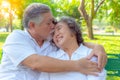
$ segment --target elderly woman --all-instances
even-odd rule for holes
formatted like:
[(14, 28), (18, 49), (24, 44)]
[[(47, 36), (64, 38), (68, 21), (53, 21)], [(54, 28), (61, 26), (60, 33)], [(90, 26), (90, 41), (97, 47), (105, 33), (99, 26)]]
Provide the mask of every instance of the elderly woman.
[[(73, 18), (66, 17), (62, 17), (58, 22), (56, 25), (56, 26), (53, 36), (53, 40), (55, 44), (59, 49), (58, 48), (57, 52), (50, 53), (49, 56), (59, 59), (66, 60), (76, 60), (84, 58), (89, 55), (92, 50), (92, 49), (89, 48), (83, 45), (83, 41), (82, 34), (78, 25)], [(39, 80), (105, 80), (106, 76), (106, 71), (104, 69), (100, 72), (99, 72), (97, 76), (90, 75), (86, 75), (79, 72), (66, 72), (52, 73), (48, 73), (42, 72), (39, 78)], [(98, 58), (94, 57), (89, 61), (92, 61), (96, 63), (97, 63), (97, 59)], [(96, 66), (98, 65), (94, 64), (92, 65), (96, 65)]]

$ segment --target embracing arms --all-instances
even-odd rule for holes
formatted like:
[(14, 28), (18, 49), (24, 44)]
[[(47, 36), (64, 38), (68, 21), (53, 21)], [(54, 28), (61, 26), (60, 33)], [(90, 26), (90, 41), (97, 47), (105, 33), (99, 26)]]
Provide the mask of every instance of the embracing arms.
[(105, 68), (105, 66), (107, 62), (107, 55), (103, 46), (101, 45), (90, 43), (85, 43), (87, 42), (84, 43), (85, 45), (86, 46), (93, 49), (93, 50), (89, 56), (88, 55), (88, 59), (90, 59), (94, 56), (96, 56), (98, 59), (98, 67), (102, 70), (104, 66)]
[(29, 67), (34, 70), (48, 72), (60, 72), (71, 71), (75, 71), (80, 72), (85, 74), (89, 74), (96, 75), (96, 72), (99, 72), (99, 69), (97, 68), (97, 64), (94, 63), (89, 60), (85, 59), (85, 58), (78, 60), (74, 61), (70, 60), (60, 60), (53, 58), (45, 56), (41, 56), (36, 54), (34, 54), (30, 56), (23, 61), (22, 62), (23, 65)]

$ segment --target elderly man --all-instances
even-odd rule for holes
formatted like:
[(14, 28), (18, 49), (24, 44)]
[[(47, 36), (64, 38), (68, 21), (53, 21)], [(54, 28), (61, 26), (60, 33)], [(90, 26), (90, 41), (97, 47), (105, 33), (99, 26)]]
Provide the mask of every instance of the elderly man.
[[(56, 48), (55, 46), (51, 44), (51, 34), (54, 29), (54, 23), (53, 25), (54, 19), (50, 9), (47, 5), (38, 3), (33, 3), (27, 7), (24, 13), (23, 20), (23, 25), (25, 29), (24, 31), (20, 30), (13, 31), (7, 38), (3, 47), (3, 54), (0, 69), (0, 79), (3, 80), (37, 80), (38, 74), (40, 74), (41, 71), (48, 72), (54, 72), (71, 71), (82, 72), (80, 73), (96, 75), (96, 72), (99, 72), (101, 67), (102, 68), (105, 65), (106, 61), (106, 55), (103, 47), (99, 45), (95, 45), (90, 43), (85, 43), (87, 47), (93, 48), (93, 51), (89, 57), (90, 58), (94, 55), (98, 57), (98, 65), (95, 63), (87, 59), (82, 59), (74, 61), (70, 60), (60, 60), (45, 56), (49, 53), (56, 50)], [(99, 69), (98, 67), (99, 65)]]

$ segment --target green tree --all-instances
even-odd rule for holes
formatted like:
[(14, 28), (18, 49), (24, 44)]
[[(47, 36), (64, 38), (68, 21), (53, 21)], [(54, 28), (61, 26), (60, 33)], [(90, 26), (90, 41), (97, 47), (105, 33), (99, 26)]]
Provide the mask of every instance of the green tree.
[(86, 23), (88, 30), (88, 36), (90, 39), (94, 39), (92, 25), (93, 19), (94, 19), (96, 15), (98, 10), (105, 0), (81, 0), (80, 3), (80, 7), (79, 5), (78, 9), (80, 13), (83, 17)]
[(53, 8), (55, 9), (55, 12), (53, 13), (58, 14), (54, 16), (58, 17), (65, 16), (69, 16), (75, 18), (77, 22), (80, 22), (80, 15), (78, 9), (79, 4), (79, 0), (70, 0), (72, 1), (68, 0), (54, 0), (54, 4), (55, 4)]
[(120, 9), (119, 11), (120, 7), (120, 0), (110, 0), (112, 1), (107, 0), (106, 2), (107, 8), (107, 15), (106, 19), (110, 25), (112, 25), (114, 29), (114, 31), (118, 31), (117, 30), (120, 26), (119, 27), (120, 23), (120, 14), (119, 16), (120, 12)]
[[(17, 14), (18, 17), (22, 15), (21, 14), (23, 11), (23, 7), (22, 6), (24, 5), (22, 5), (24, 1), (25, 0), (1, 0), (0, 2), (1, 6), (0, 10), (1, 9), (0, 11), (4, 11), (4, 13), (8, 13), (9, 15), (8, 21), (7, 19), (8, 25), (10, 30), (8, 30), (12, 32), (13, 28), (13, 20), (15, 15)], [(6, 19), (4, 14), (2, 15), (3, 17), (1, 18)], [(1, 5), (5, 5), (5, 3), (9, 3), (5, 6), (3, 6)], [(2, 22), (3, 22), (3, 21), (2, 20)]]
[(98, 14), (98, 16), (96, 16), (100, 21), (104, 22), (110, 27), (111, 25), (111, 30), (113, 28), (116, 33), (119, 28), (120, 30), (120, 14), (119, 16), (120, 10), (119, 11), (120, 5), (120, 0), (106, 0), (105, 2), (101, 7), (101, 9), (99, 9)]

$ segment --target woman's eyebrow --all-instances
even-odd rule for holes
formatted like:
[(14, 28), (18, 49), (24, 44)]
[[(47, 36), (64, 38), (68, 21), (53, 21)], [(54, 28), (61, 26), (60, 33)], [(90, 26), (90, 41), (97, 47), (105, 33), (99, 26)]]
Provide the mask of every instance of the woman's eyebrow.
[(62, 27), (62, 25), (60, 24), (55, 27), (58, 28)]
[(55, 30), (56, 30), (60, 27), (59, 26), (60, 25), (55, 26)]

